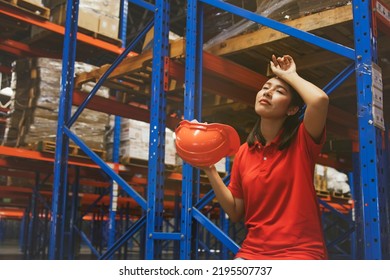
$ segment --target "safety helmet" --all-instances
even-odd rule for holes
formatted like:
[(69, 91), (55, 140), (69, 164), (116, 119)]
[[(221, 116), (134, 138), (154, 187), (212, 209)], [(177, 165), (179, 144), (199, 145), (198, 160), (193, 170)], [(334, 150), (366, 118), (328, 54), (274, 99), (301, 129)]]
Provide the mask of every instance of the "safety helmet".
[(234, 128), (228, 125), (217, 123), (201, 123), (194, 121), (183, 120), (179, 124), (175, 131), (176, 136), (176, 140), (175, 142), (177, 154), (185, 161), (192, 165), (201, 167), (204, 166), (209, 166), (218, 162), (224, 157), (233, 155), (238, 151), (240, 144), (240, 140), (238, 134)]

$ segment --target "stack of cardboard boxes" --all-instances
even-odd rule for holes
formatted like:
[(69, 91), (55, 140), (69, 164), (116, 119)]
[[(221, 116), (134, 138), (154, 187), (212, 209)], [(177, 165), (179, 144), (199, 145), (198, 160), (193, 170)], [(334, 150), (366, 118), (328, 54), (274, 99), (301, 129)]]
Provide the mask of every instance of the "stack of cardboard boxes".
[[(41, 141), (55, 141), (58, 118), (58, 111), (60, 95), (60, 84), (62, 69), (62, 60), (43, 58), (30, 58), (17, 60), (13, 64), (11, 87), (14, 94), (12, 98), (11, 113), (7, 121), (6, 129), (3, 144), (7, 146), (17, 147), (26, 146)], [(92, 148), (103, 149), (103, 143), (105, 130), (104, 125), (107, 118), (107, 114), (85, 109), (77, 121), (72, 127), (73, 131)], [(75, 72), (88, 72), (95, 68), (89, 64), (76, 62), (75, 67)], [(104, 97), (108, 97), (109, 93), (109, 89), (102, 87), (97, 94)], [(85, 84), (81, 90), (89, 91), (94, 84)], [(73, 112), (77, 109), (73, 106)]]
[[(119, 37), (119, 29), (120, 1), (94, 0), (80, 0), (79, 3), (78, 27), (80, 32), (99, 34), (116, 39)], [(59, 25), (64, 25), (66, 20), (66, 0), (42, 0), (43, 5), (51, 10), (50, 15), (50, 21)], [(31, 36), (34, 37), (43, 30), (33, 26)]]
[[(141, 121), (121, 118), (120, 139), (119, 153), (121, 162), (126, 163), (135, 162), (135, 160), (139, 160), (147, 162), (149, 158), (149, 146), (150, 124)], [(174, 132), (166, 127), (165, 134), (166, 132), (165, 141), (165, 164), (170, 165), (176, 165), (176, 151), (174, 141)], [(106, 145), (107, 159), (112, 160), (113, 137), (114, 123), (114, 117), (110, 116), (110, 120), (109, 129), (106, 135)]]

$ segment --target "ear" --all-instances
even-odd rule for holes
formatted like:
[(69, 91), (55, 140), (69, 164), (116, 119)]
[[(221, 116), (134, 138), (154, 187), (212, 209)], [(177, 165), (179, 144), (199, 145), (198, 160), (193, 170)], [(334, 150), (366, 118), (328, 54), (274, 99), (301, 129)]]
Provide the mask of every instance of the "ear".
[(299, 107), (297, 106), (293, 106), (289, 108), (287, 112), (287, 115), (290, 116), (294, 115), (299, 111)]

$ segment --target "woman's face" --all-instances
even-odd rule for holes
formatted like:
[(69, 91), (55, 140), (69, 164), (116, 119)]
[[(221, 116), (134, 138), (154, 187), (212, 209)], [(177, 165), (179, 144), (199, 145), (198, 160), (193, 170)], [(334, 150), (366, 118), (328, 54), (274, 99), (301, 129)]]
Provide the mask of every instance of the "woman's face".
[(273, 118), (275, 119), (286, 118), (292, 109), (290, 105), (292, 99), (292, 95), (288, 84), (282, 80), (277, 78), (271, 78), (266, 82), (257, 94), (256, 98), (255, 107), (255, 112), (263, 118)]

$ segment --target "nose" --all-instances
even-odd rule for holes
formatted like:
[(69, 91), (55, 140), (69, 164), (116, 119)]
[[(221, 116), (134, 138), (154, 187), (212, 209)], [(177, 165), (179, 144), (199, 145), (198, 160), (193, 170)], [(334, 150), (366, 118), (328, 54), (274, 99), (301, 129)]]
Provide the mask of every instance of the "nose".
[(268, 89), (264, 91), (263, 94), (264, 97), (272, 97), (272, 94), (269, 89)]

